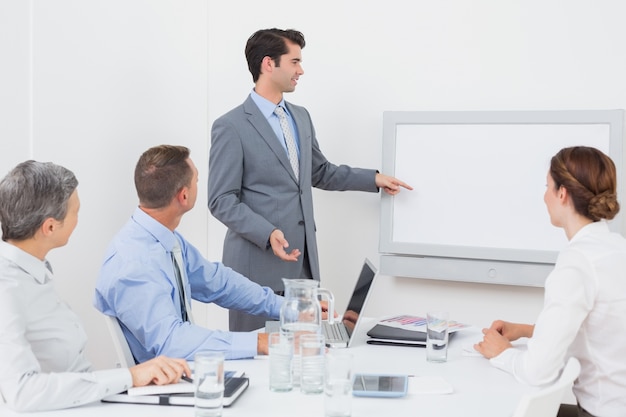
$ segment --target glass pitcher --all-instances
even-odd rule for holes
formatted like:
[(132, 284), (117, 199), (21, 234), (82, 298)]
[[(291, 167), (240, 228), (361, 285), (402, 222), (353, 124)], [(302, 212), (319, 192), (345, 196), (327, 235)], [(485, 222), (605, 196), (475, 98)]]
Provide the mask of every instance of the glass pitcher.
[(320, 303), (317, 297), (321, 295), (326, 297), (328, 302), (328, 321), (331, 325), (334, 321), (334, 298), (332, 294), (329, 290), (322, 288), (318, 288), (319, 282), (311, 279), (289, 279), (283, 278), (285, 289), (284, 293), (285, 299), (280, 311), (280, 323), (281, 331), (290, 333), (301, 332), (307, 332), (318, 333), (321, 331), (322, 314)]

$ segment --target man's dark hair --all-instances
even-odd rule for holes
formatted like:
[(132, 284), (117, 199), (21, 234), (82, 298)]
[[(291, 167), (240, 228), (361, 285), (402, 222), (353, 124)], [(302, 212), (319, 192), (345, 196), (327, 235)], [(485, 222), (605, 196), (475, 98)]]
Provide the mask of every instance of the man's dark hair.
[(284, 30), (275, 28), (271, 29), (263, 29), (256, 32), (249, 38), (246, 45), (245, 52), (249, 70), (253, 78), (253, 82), (256, 83), (260, 75), (261, 64), (265, 56), (269, 56), (275, 63), (278, 68), (280, 65), (280, 57), (288, 52), (286, 40), (299, 45), (302, 50), (305, 46), (304, 35), (299, 31), (291, 29)]

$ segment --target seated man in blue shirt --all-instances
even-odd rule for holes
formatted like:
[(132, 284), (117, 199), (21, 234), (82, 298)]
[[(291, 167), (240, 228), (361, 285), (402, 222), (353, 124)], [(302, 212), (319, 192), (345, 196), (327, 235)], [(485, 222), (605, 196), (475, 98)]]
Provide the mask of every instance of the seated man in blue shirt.
[[(216, 304), (222, 307), (277, 319), (283, 299), (267, 287), (262, 287), (222, 264), (210, 262), (176, 230), (183, 215), (194, 207), (197, 194), (198, 171), (189, 156), (189, 149), (181, 146), (160, 145), (142, 153), (135, 170), (135, 184), (139, 200), (139, 206), (129, 220), (113, 239), (107, 251), (96, 286), (94, 306), (104, 314), (117, 317), (136, 360), (140, 363), (160, 355), (192, 359), (196, 351), (206, 349), (224, 352), (227, 359), (249, 358), (259, 354), (267, 354), (267, 333), (231, 332), (212, 330), (194, 324), (191, 319), (190, 298), (203, 302)], [(180, 245), (182, 259), (175, 263), (174, 248)]]

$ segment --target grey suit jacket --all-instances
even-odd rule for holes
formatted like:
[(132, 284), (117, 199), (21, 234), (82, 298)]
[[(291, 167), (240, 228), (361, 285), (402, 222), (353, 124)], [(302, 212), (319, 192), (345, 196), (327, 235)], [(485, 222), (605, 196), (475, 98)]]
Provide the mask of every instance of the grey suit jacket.
[(223, 263), (260, 284), (279, 290), (283, 289), (282, 278), (301, 278), (303, 255), (297, 262), (284, 262), (274, 255), (268, 241), (271, 232), (277, 228), (282, 230), (291, 248), (306, 249), (313, 278), (319, 280), (320, 276), (312, 196), (312, 187), (330, 190), (354, 190), (378, 192), (375, 182), (375, 170), (352, 168), (344, 165), (338, 166), (331, 164), (320, 151), (310, 116), (305, 108), (285, 103), (297, 126), (300, 143), (300, 179), (296, 180), (285, 151), (278, 141), (276, 135), (252, 98), (248, 97), (245, 102), (216, 120), (213, 124), (209, 162), (208, 203), (211, 213), (229, 228), (224, 242)]

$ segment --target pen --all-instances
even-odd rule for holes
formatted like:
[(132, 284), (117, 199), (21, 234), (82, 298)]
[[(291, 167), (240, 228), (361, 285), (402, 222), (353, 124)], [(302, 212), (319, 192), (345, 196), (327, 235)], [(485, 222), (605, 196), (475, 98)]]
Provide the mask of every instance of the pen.
[(188, 383), (193, 383), (193, 379), (185, 375), (182, 375), (181, 378), (182, 379), (185, 381), (190, 382)]

